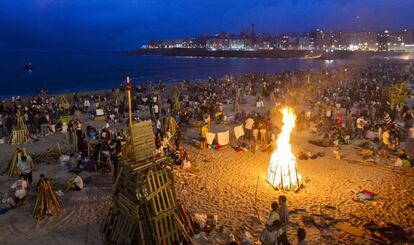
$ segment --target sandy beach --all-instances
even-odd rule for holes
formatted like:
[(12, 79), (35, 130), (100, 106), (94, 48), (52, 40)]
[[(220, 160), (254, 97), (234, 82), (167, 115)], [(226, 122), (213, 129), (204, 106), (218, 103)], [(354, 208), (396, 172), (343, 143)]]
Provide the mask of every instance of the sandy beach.
[[(276, 191), (267, 183), (266, 178), (270, 155), (268, 152), (237, 152), (229, 146), (219, 150), (207, 149), (201, 151), (192, 144), (191, 140), (198, 137), (199, 128), (184, 128), (183, 133), (184, 148), (188, 151), (193, 166), (189, 170), (175, 169), (177, 195), (193, 213), (218, 215), (219, 226), (223, 226), (223, 233), (217, 230), (205, 236), (194, 240), (194, 244), (228, 244), (230, 233), (241, 239), (247, 230), (257, 242), (270, 210), (270, 204), (277, 199), (279, 195), (286, 195), (291, 213), (291, 222), (288, 234), (290, 241), (295, 244), (297, 227), (305, 227), (309, 244), (365, 244), (373, 242), (367, 232), (361, 226), (369, 221), (382, 222), (389, 222), (401, 225), (408, 232), (414, 235), (414, 186), (414, 169), (404, 169), (392, 166), (392, 162), (371, 163), (363, 160), (356, 152), (355, 147), (362, 142), (356, 141), (351, 145), (343, 146), (343, 159), (336, 161), (332, 147), (324, 148), (309, 144), (308, 140), (317, 136), (308, 131), (295, 131), (292, 137), (293, 152), (297, 155), (301, 152), (323, 152), (326, 156), (311, 160), (297, 160), (298, 169), (303, 178), (307, 181), (306, 187), (297, 193)], [(48, 218), (38, 223), (31, 215), (36, 195), (32, 189), (25, 205), (0, 216), (0, 224), (4, 229), (0, 236), (0, 244), (25, 244), (29, 241), (35, 244), (102, 244), (99, 228), (100, 223), (111, 201), (111, 174), (92, 174), (84, 191), (67, 193), (60, 197), (64, 210), (60, 215)], [(34, 184), (38, 179), (41, 172), (57, 181), (56, 189), (62, 188), (62, 184), (72, 175), (57, 164), (39, 164), (34, 174)], [(37, 142), (24, 146), (31, 155), (58, 144), (64, 150), (70, 149), (63, 134), (57, 133), (42, 138)], [(362, 236), (356, 236), (323, 222), (320, 217), (330, 217), (338, 223), (352, 225), (362, 230)], [(16, 146), (12, 145), (0, 145), (0, 169), (4, 171)], [(353, 192), (364, 189), (371, 191), (378, 195), (376, 201), (360, 201)], [(14, 177), (0, 176), (0, 192), (3, 196), (15, 180)], [(219, 132), (233, 127), (213, 123), (211, 132)], [(92, 121), (83, 114), (84, 125), (102, 126), (103, 122)], [(318, 226), (304, 224), (303, 217), (313, 215)], [(245, 110), (257, 109), (252, 104), (242, 105)], [(226, 105), (224, 110), (231, 111), (231, 105)], [(258, 109), (265, 113), (268, 107)], [(86, 179), (90, 177), (82, 175)]]

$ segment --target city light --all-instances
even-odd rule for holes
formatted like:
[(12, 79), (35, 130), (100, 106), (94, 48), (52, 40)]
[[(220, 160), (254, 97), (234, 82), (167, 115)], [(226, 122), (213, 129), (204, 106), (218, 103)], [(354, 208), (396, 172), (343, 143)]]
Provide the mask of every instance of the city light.
[(411, 49), (410, 45), (414, 45), (414, 30), (394, 31), (385, 30), (377, 32), (373, 31), (355, 32), (330, 31), (318, 29), (317, 30), (303, 33), (286, 33), (279, 35), (274, 35), (266, 33), (258, 33), (246, 32), (236, 35), (224, 32), (208, 36), (203, 36), (172, 40), (157, 41), (153, 41), (148, 45), (142, 46), (142, 48), (200, 48), (212, 51), (222, 50), (225, 51), (246, 51), (269, 50), (301, 50), (333, 52), (335, 50), (358, 51), (408, 51)]

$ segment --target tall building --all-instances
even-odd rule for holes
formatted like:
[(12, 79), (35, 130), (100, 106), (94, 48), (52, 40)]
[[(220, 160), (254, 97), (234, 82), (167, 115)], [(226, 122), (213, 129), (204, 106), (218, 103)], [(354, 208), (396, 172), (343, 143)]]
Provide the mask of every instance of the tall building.
[(291, 33), (286, 33), (276, 38), (278, 39), (276, 43), (277, 43), (276, 47), (279, 49), (287, 50), (296, 49), (298, 48), (298, 44), (299, 40), (298, 36), (294, 33), (293, 33), (289, 32)]
[(389, 51), (389, 47), (391, 43), (390, 42), (390, 38), (391, 36), (389, 31), (387, 30), (383, 31), (381, 31), (377, 33), (377, 44), (378, 42), (377, 49), (379, 51)]
[(377, 50), (377, 33), (375, 32), (344, 32), (342, 38), (342, 49), (345, 50), (352, 50), (350, 51), (358, 50), (368, 51), (366, 50), (375, 51)]
[(313, 50), (315, 47), (315, 36), (312, 34), (314, 33), (305, 33), (299, 37), (298, 44), (298, 48), (302, 50)]
[(403, 37), (405, 44), (414, 44), (414, 30), (404, 30), (403, 33)]
[(341, 31), (326, 31), (319, 29), (317, 29), (315, 33), (315, 48), (320, 50), (333, 49), (340, 49), (342, 45), (342, 38), (343, 32)]

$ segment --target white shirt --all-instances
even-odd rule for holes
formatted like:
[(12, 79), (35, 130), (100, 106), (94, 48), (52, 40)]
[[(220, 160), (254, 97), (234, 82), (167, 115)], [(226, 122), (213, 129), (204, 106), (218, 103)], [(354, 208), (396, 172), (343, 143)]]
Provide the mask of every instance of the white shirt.
[(254, 122), (255, 121), (251, 118), (248, 118), (245, 122), (245, 129), (251, 130), (253, 126)]
[(13, 189), (16, 189), (15, 194), (16, 197), (20, 199), (24, 198), (27, 194), (27, 181), (23, 180), (17, 180), (12, 186)]
[(278, 212), (276, 211), (272, 211), (269, 216), (269, 218), (267, 222), (268, 225), (272, 225), (275, 220), (280, 220), (280, 217)]
[(28, 154), (26, 157), (26, 161), (24, 161), (20, 159), (18, 160), (17, 165), (17, 166), (19, 169), (23, 174), (27, 174), (31, 172), (32, 172), (32, 167), (30, 163), (32, 160), (32, 159)]
[(269, 230), (265, 228), (262, 233), (260, 237), (260, 241), (261, 240), (263, 245), (277, 245), (278, 243), (278, 238), (281, 234), (281, 232), (280, 230), (270, 231)]
[(74, 180), (73, 181), (74, 184), (81, 189), (83, 189), (84, 186), (82, 178), (80, 176), (76, 176)]
[(154, 113), (158, 113), (159, 111), (158, 105), (154, 105), (153, 107), (154, 111)]
[(362, 118), (358, 118), (356, 122), (357, 126), (357, 128), (362, 129), (363, 129), (365, 124), (365, 120)]

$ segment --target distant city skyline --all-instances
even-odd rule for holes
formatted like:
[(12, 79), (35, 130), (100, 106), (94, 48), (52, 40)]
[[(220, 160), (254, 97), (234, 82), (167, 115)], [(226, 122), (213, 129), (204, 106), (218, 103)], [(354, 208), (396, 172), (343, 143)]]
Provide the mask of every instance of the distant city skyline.
[(201, 49), (206, 49), (211, 51), (220, 50), (237, 50), (244, 51), (267, 50), (321, 50), (334, 52), (334, 50), (351, 51), (399, 51), (414, 52), (414, 28), (398, 30), (364, 31), (355, 31), (331, 30), (317, 29), (312, 31), (299, 33), (293, 32), (286, 32), (282, 34), (261, 33), (254, 31), (255, 24), (252, 24), (250, 28), (246, 28), (239, 34), (224, 32), (215, 34), (189, 37), (184, 37), (176, 39), (156, 40), (152, 40), (147, 44), (141, 47), (145, 49), (164, 49), (179, 48), (192, 49), (196, 48)]
[(333, 30), (358, 31), (413, 28), (414, 18), (412, 11), (414, 7), (414, 0), (277, 0), (259, 0), (255, 1), (241, 0), (213, 0), (209, 1), (193, 0), (158, 1), (154, 0), (103, 0), (3, 0), (0, 11), (0, 51), (19, 50), (58, 50), (62, 51), (85, 50), (91, 51), (108, 50), (126, 50), (136, 48), (154, 39), (170, 39), (222, 32), (239, 33), (254, 22), (256, 32), (279, 34), (286, 32), (305, 32), (319, 28)]

